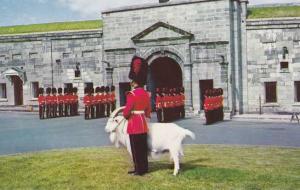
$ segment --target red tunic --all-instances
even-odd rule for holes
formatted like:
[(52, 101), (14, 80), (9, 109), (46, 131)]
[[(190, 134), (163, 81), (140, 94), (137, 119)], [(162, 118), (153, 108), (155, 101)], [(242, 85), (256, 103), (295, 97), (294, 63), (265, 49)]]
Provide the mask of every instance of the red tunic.
[(46, 105), (52, 104), (51, 103), (51, 98), (53, 98), (49, 95), (48, 94), (45, 98), (45, 101)]
[(52, 98), (52, 102), (51, 100), (52, 104), (57, 104), (58, 99), (57, 96), (58, 95), (53, 95)]
[(38, 100), (39, 105), (44, 105), (45, 103), (45, 98), (46, 100), (45, 96), (41, 95), (39, 95)]
[(85, 105), (86, 106), (90, 106), (91, 104), (91, 100), (89, 95), (85, 95), (83, 99), (83, 101)]
[(148, 128), (145, 116), (146, 117), (150, 118), (151, 109), (150, 102), (150, 98), (148, 93), (142, 88), (136, 88), (128, 93), (127, 96), (127, 101), (124, 111), (123, 109), (123, 114), (126, 119), (128, 119), (128, 123), (127, 130), (128, 134), (141, 134), (146, 133), (148, 132)]
[(158, 95), (156, 97), (156, 108), (158, 109), (162, 109), (162, 97)]
[(57, 96), (58, 104), (63, 104), (64, 100), (64, 96), (60, 94)]
[(101, 94), (96, 94), (94, 98), (94, 99), (96, 103), (97, 104), (101, 103)]

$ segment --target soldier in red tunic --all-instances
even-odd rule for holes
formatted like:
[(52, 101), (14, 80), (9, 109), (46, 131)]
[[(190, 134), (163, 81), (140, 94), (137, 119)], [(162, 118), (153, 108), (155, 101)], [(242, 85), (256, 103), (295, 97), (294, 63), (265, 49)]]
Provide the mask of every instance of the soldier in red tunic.
[(106, 87), (102, 86), (100, 88), (100, 117), (102, 117), (100, 118), (105, 117), (105, 103), (106, 105), (105, 98), (105, 93), (104, 95), (105, 88)]
[(58, 103), (58, 109), (59, 117), (63, 117), (63, 110), (64, 96), (62, 94), (62, 88), (58, 88), (58, 97), (57, 95)]
[(57, 117), (57, 103), (58, 105), (57, 97), (56, 92), (57, 94), (57, 90), (56, 88), (52, 88), (52, 97), (51, 101), (52, 111), (52, 116), (53, 118)]
[(96, 110), (96, 118), (100, 118), (100, 110), (101, 98), (100, 91), (100, 87), (96, 87), (95, 91), (96, 93), (95, 98), (94, 96), (95, 102), (96, 106), (95, 104)]
[(123, 111), (124, 116), (128, 121), (127, 131), (129, 135), (132, 154), (134, 165), (134, 171), (128, 172), (137, 175), (142, 175), (148, 172), (148, 152), (147, 137), (148, 127), (147, 122), (145, 117), (150, 118), (151, 109), (149, 93), (143, 89), (147, 79), (147, 64), (145, 60), (139, 57), (134, 56), (131, 63), (131, 68), (129, 74), (129, 78), (132, 80), (131, 84), (132, 90), (127, 95), (127, 99), (125, 108)]
[(39, 117), (40, 119), (44, 119), (45, 105), (45, 96), (42, 94), (44, 94), (44, 90), (43, 88), (39, 88), (39, 92), (38, 90), (39, 94), (38, 98), (39, 108)]
[(158, 122), (162, 122), (162, 93), (161, 95), (160, 90), (158, 87), (156, 90), (156, 108), (157, 118)]
[(68, 107), (69, 109), (68, 103), (69, 105), (68, 98), (69, 98), (68, 95), (68, 88), (64, 88), (64, 93), (63, 97), (64, 103), (64, 116), (67, 117), (69, 116), (68, 112), (69, 113)]
[(51, 88), (48, 87), (46, 90), (46, 94), (47, 94), (45, 98), (46, 110), (46, 117), (49, 118), (51, 117), (51, 94), (50, 96), (51, 92)]

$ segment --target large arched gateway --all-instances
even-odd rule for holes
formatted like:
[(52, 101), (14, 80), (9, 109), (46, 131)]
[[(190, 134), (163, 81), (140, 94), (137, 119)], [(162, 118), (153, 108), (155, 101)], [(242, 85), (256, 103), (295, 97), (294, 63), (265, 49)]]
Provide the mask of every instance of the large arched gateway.
[(156, 98), (155, 94), (155, 89), (158, 88), (174, 88), (183, 86), (182, 75), (182, 71), (180, 65), (173, 59), (169, 57), (158, 57), (151, 62), (149, 66), (149, 75), (147, 87), (148, 90), (151, 91), (152, 97), (152, 108), (154, 108), (155, 104), (155, 98)]

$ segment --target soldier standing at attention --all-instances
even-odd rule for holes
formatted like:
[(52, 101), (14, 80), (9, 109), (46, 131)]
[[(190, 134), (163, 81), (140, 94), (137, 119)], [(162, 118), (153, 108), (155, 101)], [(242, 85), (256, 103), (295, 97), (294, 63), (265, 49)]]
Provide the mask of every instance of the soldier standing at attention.
[(63, 117), (63, 110), (64, 96), (62, 94), (62, 88), (58, 88), (58, 97), (57, 95), (58, 103), (58, 109), (59, 117)]
[(132, 60), (129, 74), (129, 78), (132, 80), (131, 83), (132, 90), (127, 94), (126, 101), (127, 99), (125, 108), (123, 112), (124, 117), (128, 120), (127, 131), (129, 135), (132, 154), (134, 165), (134, 170), (127, 173), (131, 173), (134, 175), (142, 175), (148, 172), (148, 154), (147, 137), (148, 127), (147, 122), (145, 117), (150, 118), (151, 108), (150, 101), (150, 97), (147, 91), (143, 88), (146, 82), (147, 78), (147, 63), (142, 58), (134, 56)]
[(162, 111), (162, 118), (161, 122), (166, 122), (166, 107), (167, 109), (166, 104), (166, 89), (164, 88), (162, 88), (161, 93), (162, 91), (161, 97)]
[(89, 93), (90, 99), (90, 111), (91, 109), (90, 114), (90, 116), (93, 120), (95, 117), (95, 103), (96, 105), (94, 94), (95, 91), (94, 88), (90, 88), (90, 95)]
[(38, 98), (39, 108), (39, 117), (40, 119), (44, 119), (45, 105), (45, 96), (42, 94), (44, 94), (44, 90), (43, 88), (39, 88), (39, 92), (38, 90), (39, 94)]
[(105, 117), (105, 93), (104, 95), (105, 88), (106, 87), (102, 86), (100, 88), (100, 115), (101, 119), (103, 117)]
[(51, 102), (52, 110), (52, 116), (53, 118), (57, 117), (57, 104), (58, 102), (56, 92), (57, 94), (57, 92), (56, 88), (52, 88), (52, 102), (51, 100), (52, 104)]
[(66, 88), (64, 88), (64, 96), (63, 94), (64, 98), (63, 96), (64, 102), (64, 116), (67, 117), (68, 115), (68, 89)]
[(155, 105), (156, 105), (157, 118), (158, 122), (162, 122), (162, 104), (160, 90), (158, 87), (156, 90), (156, 101)]
[(50, 110), (51, 106), (51, 94), (50, 96), (51, 92), (51, 88), (47, 87), (49, 88), (46, 88), (46, 94), (47, 94), (45, 98), (46, 110), (46, 117), (49, 118), (51, 117), (51, 108)]
[(95, 104), (96, 108), (96, 118), (100, 118), (100, 110), (101, 98), (100, 91), (100, 87), (96, 87), (95, 91), (96, 91), (95, 99), (96, 105)]

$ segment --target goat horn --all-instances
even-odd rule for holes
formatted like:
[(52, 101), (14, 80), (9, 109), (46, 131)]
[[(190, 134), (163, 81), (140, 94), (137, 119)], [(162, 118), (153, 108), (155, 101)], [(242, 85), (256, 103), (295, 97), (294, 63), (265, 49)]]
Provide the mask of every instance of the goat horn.
[(121, 107), (120, 107), (116, 109), (111, 113), (110, 118), (115, 118), (118, 114), (124, 110), (125, 106)]

